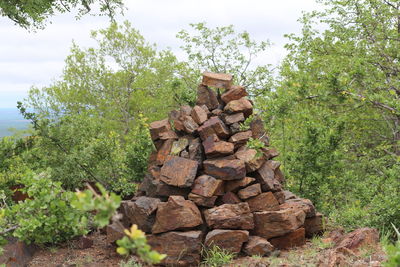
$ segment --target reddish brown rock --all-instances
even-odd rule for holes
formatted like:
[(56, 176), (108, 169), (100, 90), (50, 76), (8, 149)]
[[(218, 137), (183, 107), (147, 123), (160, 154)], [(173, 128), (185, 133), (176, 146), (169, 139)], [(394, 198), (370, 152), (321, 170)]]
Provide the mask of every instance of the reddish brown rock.
[(194, 202), (197, 206), (208, 207), (210, 208), (214, 206), (217, 198), (217, 196), (206, 197), (192, 193), (191, 192), (188, 196), (188, 199)]
[(198, 88), (197, 93), (197, 100), (196, 104), (200, 106), (205, 105), (210, 110), (212, 110), (218, 107), (219, 104), (216, 93), (211, 89), (206, 86), (202, 85), (201, 84)]
[(191, 114), (192, 108), (188, 105), (184, 105), (180, 107), (181, 116), (190, 116)]
[(229, 74), (221, 73), (204, 72), (203, 75), (202, 85), (226, 89), (230, 89), (232, 85), (233, 76)]
[(174, 230), (183, 229), (189, 229), (197, 226), (202, 224), (203, 222), (200, 211), (194, 203), (190, 200), (186, 200), (180, 196), (170, 196), (167, 202), (162, 202), (158, 204), (155, 223), (152, 229), (152, 233), (156, 234)]
[(274, 158), (278, 156), (279, 156), (279, 152), (274, 148), (263, 148), (262, 150), (264, 155), (267, 160), (273, 159)]
[(278, 210), (279, 208), (279, 203), (272, 192), (264, 192), (266, 193), (262, 193), (255, 197), (251, 198), (246, 201), (249, 205), (250, 209), (252, 212), (259, 211), (271, 211)]
[(124, 217), (129, 220), (129, 224), (137, 224), (138, 228), (147, 233), (150, 233), (155, 220), (155, 214), (158, 205), (161, 201), (159, 199), (155, 198), (148, 197), (142, 196), (133, 201), (124, 202), (121, 204), (122, 206)]
[(281, 191), (283, 192), (285, 196), (285, 200), (295, 199), (298, 198), (296, 195), (291, 192), (287, 190), (283, 190), (285, 191)]
[(212, 116), (219, 116), (224, 112), (222, 110), (218, 108), (219, 109), (215, 109), (211, 112)]
[(304, 226), (306, 233), (306, 237), (310, 238), (314, 236), (315, 235), (321, 234), (324, 230), (324, 228), (323, 215), (320, 213), (318, 211), (314, 217), (306, 218), (305, 221)]
[(203, 175), (198, 177), (197, 177), (194, 182), (194, 187), (193, 185), (192, 193), (206, 197), (210, 197), (221, 194), (221, 191), (223, 194), (223, 181), (208, 175)]
[(258, 184), (254, 184), (247, 187), (238, 191), (238, 195), (240, 199), (245, 200), (258, 195), (261, 194), (261, 188), (260, 184), (256, 183)]
[(151, 197), (167, 197), (171, 195), (177, 195), (186, 197), (189, 193), (191, 189), (189, 188), (181, 188), (173, 186), (168, 185), (160, 180), (159, 177), (160, 168), (158, 167), (149, 170), (150, 173), (145, 176), (142, 182), (139, 187), (139, 192), (144, 192), (146, 196)]
[(287, 249), (304, 245), (306, 243), (305, 234), (305, 230), (304, 228), (300, 228), (295, 230), (294, 231), (283, 236), (273, 238), (268, 241), (276, 248), (279, 249)]
[(183, 122), (181, 120), (182, 115), (181, 111), (175, 110), (174, 110), (169, 113), (169, 118), (170, 122), (174, 129), (174, 130), (179, 131), (183, 131), (184, 129)]
[(244, 177), (243, 179), (230, 181), (226, 181), (225, 184), (225, 192), (229, 192), (230, 191), (235, 192), (239, 189), (243, 188), (251, 184), (256, 181), (256, 179), (251, 177)]
[(217, 159), (213, 160), (207, 160), (203, 162), (204, 170), (205, 173), (214, 177), (224, 180), (236, 180), (244, 178), (246, 174), (246, 170), (244, 162), (240, 160), (234, 159)]
[(280, 204), (286, 203), (285, 202), (285, 195), (283, 191), (276, 191), (278, 192), (274, 192), (274, 195), (277, 200), (279, 203)]
[(208, 137), (203, 143), (204, 150), (207, 157), (210, 158), (217, 157), (221, 157), (233, 154), (234, 150), (234, 144), (227, 142), (223, 141), (219, 141), (218, 137), (214, 134), (209, 136)]
[(229, 192), (225, 193), (222, 197), (221, 200), (223, 204), (237, 204), (241, 202), (242, 202), (235, 193), (231, 192)]
[(243, 113), (236, 113), (234, 114), (228, 115), (226, 114), (223, 118), (224, 122), (228, 125), (241, 122), (245, 120)]
[(283, 209), (285, 210), (271, 211), (254, 212), (254, 220), (255, 224), (254, 233), (256, 235), (267, 239), (284, 235), (293, 231), (299, 228), (304, 224), (305, 218), (305, 214), (303, 210)]
[(243, 250), (248, 256), (256, 256), (254, 255), (261, 256), (269, 256), (274, 249), (274, 246), (273, 246), (265, 239), (261, 237), (257, 236), (249, 236), (249, 239), (247, 243), (245, 243)]
[(229, 126), (230, 134), (233, 135), (241, 131), (240, 126), (240, 124), (238, 123), (233, 123), (233, 124)]
[(118, 221), (116, 221), (106, 226), (106, 239), (108, 243), (113, 243), (118, 240), (124, 237), (125, 233), (124, 232), (125, 229), (123, 225)]
[(292, 200), (287, 200), (285, 203), (280, 205), (280, 209), (285, 209), (289, 208), (297, 210), (303, 210), (305, 213), (307, 218), (314, 217), (316, 214), (315, 208), (311, 201), (308, 199), (290, 199)]
[(209, 118), (211, 114), (210, 110), (209, 109), (206, 105), (201, 105), (200, 107), (205, 111), (208, 117)]
[(199, 125), (195, 122), (191, 116), (184, 116), (181, 120), (183, 125), (183, 129), (186, 133), (191, 134), (195, 132), (199, 127)]
[(361, 249), (372, 248), (370, 247), (375, 247), (378, 245), (379, 241), (379, 234), (377, 230), (372, 228), (360, 228), (343, 236), (340, 241), (336, 244), (335, 248), (338, 248), (343, 247), (349, 249), (355, 253), (359, 253)]
[(253, 215), (250, 211), (248, 204), (244, 202), (237, 204), (226, 204), (210, 209), (204, 211), (204, 215), (208, 226), (213, 229), (241, 229), (246, 230), (253, 229), (254, 227)]
[(203, 235), (201, 231), (187, 231), (185, 232), (171, 232), (165, 233), (158, 235), (149, 235), (147, 238), (149, 244), (152, 248), (160, 253), (168, 255), (162, 262), (163, 265), (172, 266), (197, 266), (200, 264), (202, 247), (202, 243)]
[(259, 153), (254, 149), (250, 149), (245, 146), (243, 146), (235, 153), (235, 157), (239, 159), (244, 161), (246, 166), (246, 170), (248, 173), (256, 171), (258, 169), (264, 164), (265, 160), (262, 154), (263, 153)]
[(191, 116), (195, 122), (199, 125), (203, 124), (208, 118), (207, 113), (202, 107), (196, 105), (192, 110), (191, 115)]
[(202, 140), (204, 141), (208, 137), (213, 134), (215, 134), (219, 137), (223, 138), (227, 138), (229, 135), (229, 131), (228, 129), (222, 121), (217, 117), (212, 117), (205, 122), (204, 122), (202, 126), (201, 126), (197, 129)]
[(167, 132), (171, 130), (171, 127), (169, 123), (168, 119), (163, 119), (165, 120), (155, 121), (151, 123), (150, 124), (150, 133), (152, 140), (155, 140), (160, 138), (162, 133)]
[(240, 253), (243, 243), (248, 242), (249, 233), (248, 231), (240, 230), (228, 230), (217, 229), (210, 231), (207, 235), (205, 239), (205, 245), (208, 247), (217, 246), (225, 250), (229, 251), (233, 253)]
[(285, 181), (285, 180), (283, 172), (279, 169), (279, 168), (275, 170), (275, 179), (277, 179), (282, 185)]
[(178, 136), (174, 131), (170, 130), (162, 133), (160, 133), (160, 139), (163, 140), (174, 139), (178, 139)]
[(225, 106), (224, 111), (230, 114), (232, 113), (236, 113), (240, 112), (243, 113), (246, 118), (250, 116), (253, 112), (253, 108), (251, 102), (247, 99), (244, 96), (243, 98), (239, 98), (241, 99), (231, 101)]
[(242, 86), (232, 86), (232, 88), (221, 95), (221, 99), (226, 103), (228, 103), (231, 101), (240, 99), (248, 95), (244, 87)]
[(163, 165), (166, 159), (171, 152), (172, 146), (174, 142), (174, 139), (167, 139), (158, 150), (156, 155), (155, 162), (156, 165)]
[(275, 180), (279, 181), (281, 184), (285, 182), (284, 176), (280, 169), (279, 168), (281, 164), (280, 163), (280, 162), (272, 160), (268, 160), (266, 163), (270, 168), (274, 170), (274, 176)]
[(198, 165), (197, 161), (175, 156), (168, 156), (161, 170), (160, 180), (164, 182), (169, 185), (180, 187), (190, 187), (193, 183), (194, 179), (196, 176)]
[(264, 124), (260, 117), (256, 117), (258, 118), (253, 119), (251, 123), (250, 124), (250, 128), (252, 132), (252, 136), (254, 139), (258, 139), (262, 141), (268, 146), (269, 144), (269, 139), (264, 127)]
[(189, 152), (187, 150), (183, 150), (179, 155), (179, 156), (184, 158), (189, 159)]
[(235, 147), (238, 147), (246, 144), (247, 140), (248, 141), (252, 134), (251, 131), (247, 131), (243, 132), (239, 132), (235, 134), (230, 137), (229, 142), (231, 142), (235, 144)]
[(196, 138), (192, 140), (191, 140), (189, 144), (188, 150), (189, 154), (189, 159), (197, 161), (199, 165), (199, 168), (202, 168), (202, 164), (204, 159), (203, 147), (201, 143), (200, 138)]
[(276, 192), (277, 191), (281, 191), (282, 187), (281, 183), (276, 179), (275, 178), (275, 173), (274, 168), (273, 170), (268, 162), (270, 161), (268, 161), (263, 164), (261, 168), (259, 168), (256, 172), (256, 176), (257, 180), (261, 183), (263, 191), (272, 191)]
[(178, 131), (182, 132), (186, 129), (185, 128), (183, 124), (183, 120), (182, 122), (179, 118), (178, 120), (174, 120), (173, 123), (175, 130)]
[(35, 253), (39, 248), (32, 244), (28, 245), (14, 238), (7, 238), (8, 240), (7, 244), (4, 245), (2, 253), (0, 256), (0, 265), (10, 267), (18, 267), (27, 266), (32, 259)]

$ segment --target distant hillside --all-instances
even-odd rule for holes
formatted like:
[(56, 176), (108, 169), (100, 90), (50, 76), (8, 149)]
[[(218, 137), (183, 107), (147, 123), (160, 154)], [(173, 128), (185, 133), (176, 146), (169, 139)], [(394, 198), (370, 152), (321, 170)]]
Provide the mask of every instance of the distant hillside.
[(10, 127), (12, 129), (22, 130), (28, 128), (29, 122), (22, 117), (19, 112), (18, 109), (14, 108), (0, 108), (0, 137), (8, 136), (12, 134), (13, 133), (9, 131)]

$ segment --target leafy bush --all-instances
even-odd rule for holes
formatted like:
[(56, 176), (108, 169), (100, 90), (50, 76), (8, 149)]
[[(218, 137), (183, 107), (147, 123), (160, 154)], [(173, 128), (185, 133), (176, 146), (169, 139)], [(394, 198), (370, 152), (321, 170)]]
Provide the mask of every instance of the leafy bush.
[(60, 182), (55, 182), (49, 179), (46, 174), (36, 175), (32, 173), (20, 179), (25, 186), (22, 191), (28, 194), (30, 198), (16, 204), (5, 211), (7, 220), (13, 225), (18, 226), (12, 234), (17, 238), (28, 243), (43, 244), (56, 244), (80, 235), (87, 233), (87, 219), (84, 213), (71, 206), (71, 201), (74, 197), (74, 193), (63, 190)]
[(260, 140), (256, 138), (255, 139), (251, 137), (250, 137), (246, 144), (247, 147), (251, 149), (255, 149), (257, 152), (256, 157), (258, 157), (262, 156), (262, 149), (265, 148), (265, 143)]
[(101, 195), (97, 193), (94, 189), (89, 186), (90, 190), (81, 191), (75, 192), (76, 198), (71, 201), (72, 207), (87, 213), (95, 211), (95, 216), (94, 214), (93, 221), (94, 225), (98, 228), (102, 228), (109, 224), (111, 217), (115, 214), (121, 203), (121, 197), (113, 193), (109, 193), (104, 189), (105, 188), (98, 183), (96, 185), (99, 190)]

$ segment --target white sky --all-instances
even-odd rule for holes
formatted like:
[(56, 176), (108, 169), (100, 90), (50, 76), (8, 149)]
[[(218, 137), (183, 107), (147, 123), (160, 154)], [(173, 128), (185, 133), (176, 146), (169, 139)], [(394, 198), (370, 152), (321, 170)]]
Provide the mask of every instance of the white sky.
[[(128, 9), (123, 17), (119, 17), (117, 21), (129, 20), (149, 42), (156, 43), (159, 48), (165, 48), (169, 47), (181, 58), (183, 54), (178, 47), (183, 44), (174, 36), (182, 29), (189, 29), (188, 23), (207, 22), (208, 26), (224, 26), (233, 24), (238, 31), (246, 30), (250, 33), (251, 37), (259, 41), (268, 39), (274, 44), (266, 54), (257, 59), (257, 63), (277, 65), (285, 54), (284, 45), (286, 41), (283, 35), (289, 33), (299, 33), (301, 27), (297, 20), (301, 15), (301, 11), (311, 11), (319, 8), (314, 0), (182, 0), (124, 0)], [(68, 54), (73, 39), (79, 46), (86, 47), (96, 44), (90, 39), (90, 30), (108, 27), (108, 18), (102, 17), (85, 16), (80, 20), (75, 20), (73, 14), (63, 14), (51, 18), (52, 24), (48, 24), (46, 28), (35, 33), (29, 32), (15, 25), (7, 19), (0, 16), (0, 108), (16, 106), (16, 102), (23, 99), (31, 86), (47, 86), (61, 74), (65, 58)]]

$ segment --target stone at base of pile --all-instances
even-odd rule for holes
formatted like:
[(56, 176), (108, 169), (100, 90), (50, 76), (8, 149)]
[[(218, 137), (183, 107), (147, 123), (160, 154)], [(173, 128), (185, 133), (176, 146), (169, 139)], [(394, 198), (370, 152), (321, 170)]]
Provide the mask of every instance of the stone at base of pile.
[(201, 258), (202, 244), (203, 235), (201, 231), (197, 231), (177, 232), (173, 231), (157, 235), (150, 235), (147, 237), (148, 243), (152, 248), (160, 253), (166, 254), (169, 256), (162, 263), (171, 266), (197, 266), (200, 262)]

